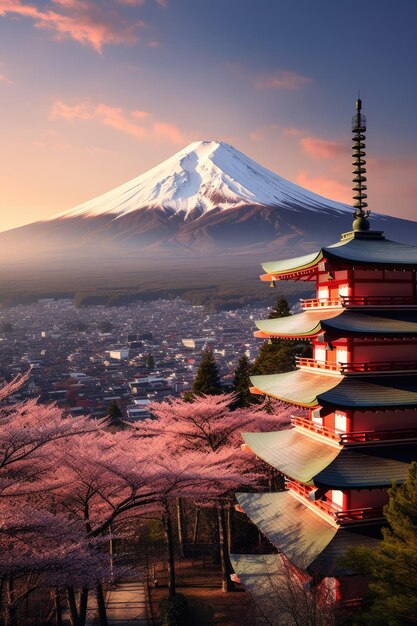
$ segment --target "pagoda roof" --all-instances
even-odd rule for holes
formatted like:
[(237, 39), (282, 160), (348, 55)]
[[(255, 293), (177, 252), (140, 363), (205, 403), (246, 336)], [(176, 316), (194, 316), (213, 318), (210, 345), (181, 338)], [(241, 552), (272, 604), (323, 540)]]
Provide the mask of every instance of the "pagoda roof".
[(297, 370), (280, 374), (254, 376), (250, 378), (256, 391), (292, 404), (308, 407), (314, 407), (323, 404), (339, 407), (354, 408), (372, 408), (413, 407), (417, 406), (417, 375), (409, 376), (389, 374), (377, 376), (365, 375), (358, 375), (353, 378), (318, 374), (314, 372), (310, 373), (303, 370)]
[(308, 506), (292, 495), (290, 491), (257, 494), (253, 493), (237, 494), (237, 499), (244, 512), (259, 529), (265, 537), (293, 563), (299, 568), (326, 575), (339, 573), (343, 566), (339, 565), (338, 561), (350, 545), (364, 545), (372, 547), (378, 543), (381, 523), (359, 526), (338, 527), (315, 512)]
[(299, 581), (295, 579), (293, 585), (289, 577), (296, 575), (289, 570), (288, 564), (280, 554), (255, 555), (251, 554), (231, 554), (230, 559), (234, 570), (245, 589), (253, 598), (258, 609), (256, 616), (256, 624), (274, 626), (294, 626), (294, 618), (288, 608), (288, 594), (291, 593), (291, 598), (294, 603), (294, 594), (298, 588), (302, 595), (300, 601), (301, 603), (305, 593)]
[(345, 237), (339, 242), (322, 248), (316, 252), (306, 255), (289, 259), (261, 264), (264, 270), (269, 274), (275, 275), (298, 272), (314, 267), (323, 259), (331, 260), (344, 265), (354, 265), (390, 267), (417, 267), (417, 247), (388, 240), (377, 234), (369, 233), (354, 233), (349, 237)]
[(387, 487), (394, 481), (401, 483), (406, 479), (410, 463), (416, 458), (416, 445), (408, 443), (399, 445), (389, 444), (360, 445), (353, 448), (346, 447), (314, 437), (307, 433), (303, 433), (301, 429), (292, 429), (267, 433), (245, 433), (241, 436), (253, 453), (273, 467), (289, 477), (306, 484), (341, 489), (351, 489), (371, 487)]
[(291, 429), (274, 432), (248, 433), (243, 433), (242, 438), (254, 454), (274, 468), (286, 475), (303, 483), (312, 483), (314, 476), (326, 468), (340, 453), (343, 448), (336, 443), (330, 444), (302, 433), (296, 427)]
[(328, 310), (309, 310), (291, 316), (255, 321), (257, 328), (268, 336), (282, 336), (294, 338), (310, 337), (326, 331), (343, 335), (368, 336), (402, 336), (406, 335), (417, 336), (417, 310), (373, 310), (367, 309), (363, 311), (359, 310), (332, 309)]
[(351, 489), (371, 487), (386, 487), (391, 485), (393, 481), (401, 483), (406, 479), (411, 462), (416, 459), (416, 443), (403, 443), (395, 445), (363, 445), (350, 449), (346, 448), (342, 449), (339, 455), (324, 469), (314, 476), (314, 483), (318, 486), (331, 486), (340, 489)]
[(299, 569), (306, 569), (327, 546), (336, 534), (338, 529), (337, 525), (329, 522), (305, 505), (288, 491), (269, 493), (237, 493), (236, 498), (245, 513), (274, 546), (284, 553)]

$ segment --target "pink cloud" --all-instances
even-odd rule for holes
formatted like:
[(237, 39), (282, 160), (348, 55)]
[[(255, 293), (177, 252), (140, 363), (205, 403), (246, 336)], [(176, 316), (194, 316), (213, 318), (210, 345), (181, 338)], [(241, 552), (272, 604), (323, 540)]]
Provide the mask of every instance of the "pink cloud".
[(127, 6), (135, 6), (133, 7), (139, 6), (143, 6), (145, 2), (145, 0), (116, 0), (118, 3), (119, 4)]
[(137, 31), (145, 24), (141, 21), (129, 22), (104, 3), (104, 7), (87, 0), (52, 0), (50, 6), (40, 9), (33, 5), (27, 4), (21, 0), (0, 0), (0, 16), (17, 15), (34, 20), (35, 27), (50, 30), (54, 33), (54, 38), (59, 40), (69, 38), (82, 44), (91, 46), (99, 53), (105, 44), (133, 44), (138, 40)]
[(311, 136), (307, 136), (300, 139), (300, 144), (303, 151), (310, 156), (318, 160), (331, 159), (341, 155), (346, 155), (349, 151), (349, 145), (335, 141), (325, 140)]
[(304, 132), (302, 129), (294, 127), (287, 127), (282, 129), (282, 132), (284, 136), (289, 137), (298, 137), (304, 134)]
[(300, 171), (297, 176), (296, 179), (297, 184), (327, 198), (350, 204), (352, 202), (351, 198), (352, 192), (349, 186), (339, 182), (335, 179), (329, 178), (325, 176), (312, 176), (306, 171)]
[(159, 122), (157, 121), (153, 123), (152, 127), (156, 135), (168, 139), (173, 143), (178, 144), (183, 144), (185, 141), (183, 133), (173, 124), (171, 124), (164, 122)]
[(131, 136), (137, 139), (156, 138), (166, 139), (172, 143), (180, 145), (186, 143), (186, 138), (182, 131), (175, 125), (161, 120), (155, 119), (153, 115), (147, 112), (138, 110), (129, 111), (121, 107), (116, 107), (103, 103), (95, 104), (90, 101), (79, 102), (71, 105), (61, 101), (56, 101), (53, 105), (50, 114), (52, 120), (63, 119), (70, 122), (77, 120), (87, 121), (93, 120), (104, 126), (110, 127), (117, 131)]
[(276, 89), (297, 90), (306, 85), (312, 82), (312, 79), (308, 77), (292, 71), (282, 70), (284, 71), (278, 71), (267, 74), (262, 74), (256, 77), (255, 83), (256, 89)]
[(280, 130), (281, 127), (277, 124), (270, 124), (265, 126), (258, 128), (250, 132), (249, 136), (252, 141), (260, 142), (265, 140), (271, 137), (271, 133), (274, 133)]

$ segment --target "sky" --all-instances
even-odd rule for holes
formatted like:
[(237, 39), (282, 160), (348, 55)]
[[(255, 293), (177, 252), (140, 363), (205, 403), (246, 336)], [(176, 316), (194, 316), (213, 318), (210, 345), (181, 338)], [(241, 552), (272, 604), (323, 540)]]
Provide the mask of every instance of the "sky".
[(47, 218), (116, 187), (166, 159), (194, 140), (223, 140), (280, 175), (329, 198), (351, 203), (351, 120), (359, 88), (368, 122), (367, 144), (368, 198), (370, 210), (417, 220), (415, 207), (417, 192), (417, 82), (415, 78), (417, 63), (417, 2), (413, 0), (364, 0), (360, 2), (331, 0), (0, 0), (0, 231)]

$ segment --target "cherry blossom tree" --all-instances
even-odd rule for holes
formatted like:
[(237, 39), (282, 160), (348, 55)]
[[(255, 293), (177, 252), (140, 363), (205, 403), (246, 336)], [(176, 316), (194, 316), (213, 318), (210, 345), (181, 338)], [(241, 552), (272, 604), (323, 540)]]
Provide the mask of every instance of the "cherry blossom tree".
[[(164, 402), (151, 404), (150, 409), (155, 418), (140, 423), (137, 428), (144, 440), (152, 438), (152, 447), (159, 440), (166, 449), (174, 450), (180, 464), (182, 455), (189, 451), (198, 452), (205, 467), (210, 467), (212, 454), (221, 452), (225, 454), (222, 468), (218, 466), (216, 471), (226, 470), (233, 471), (236, 477), (235, 484), (228, 486), (220, 484), (215, 497), (218, 519), (220, 554), (222, 569), (222, 589), (229, 592), (234, 587), (230, 577), (232, 569), (229, 557), (229, 535), (226, 518), (226, 511), (230, 506), (233, 492), (245, 485), (250, 485), (260, 481), (265, 474), (266, 468), (257, 462), (254, 456), (245, 454), (242, 449), (241, 433), (247, 431), (270, 431), (290, 427), (290, 417), (294, 409), (283, 403), (278, 403), (271, 409), (265, 410), (262, 406), (255, 408), (243, 408), (232, 411), (231, 406), (235, 398), (233, 394), (219, 395), (196, 397), (192, 403), (180, 398), (171, 398)], [(208, 493), (204, 499), (208, 501)]]

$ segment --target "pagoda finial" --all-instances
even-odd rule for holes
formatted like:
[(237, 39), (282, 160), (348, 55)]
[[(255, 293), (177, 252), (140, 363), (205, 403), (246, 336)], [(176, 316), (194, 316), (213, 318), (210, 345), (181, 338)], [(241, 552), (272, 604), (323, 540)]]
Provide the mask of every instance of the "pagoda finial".
[(353, 206), (355, 209), (353, 215), (355, 219), (353, 223), (353, 231), (367, 231), (371, 228), (368, 219), (370, 211), (366, 209), (367, 205), (366, 198), (367, 198), (366, 189), (366, 163), (365, 156), (366, 156), (365, 147), (366, 117), (361, 113), (362, 105), (359, 89), (358, 91), (358, 98), (356, 101), (356, 112), (352, 120), (353, 146), (353, 151), (352, 153), (354, 170), (353, 187), (354, 194), (353, 198), (354, 202)]

